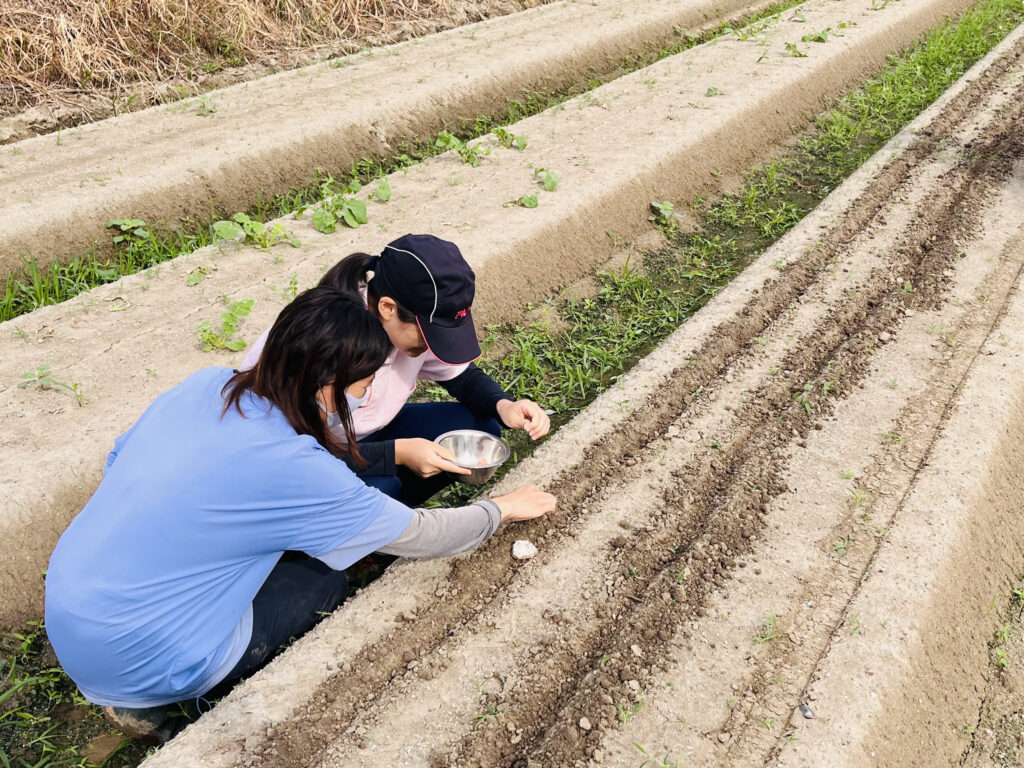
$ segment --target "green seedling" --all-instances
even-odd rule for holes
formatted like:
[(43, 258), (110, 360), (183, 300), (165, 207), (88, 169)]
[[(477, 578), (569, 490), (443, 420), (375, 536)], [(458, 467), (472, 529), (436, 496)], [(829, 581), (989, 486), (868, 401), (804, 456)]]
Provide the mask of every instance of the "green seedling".
[(674, 762), (670, 762), (671, 758), (667, 753), (661, 758), (654, 757), (642, 746), (638, 742), (633, 742), (633, 746), (646, 757), (638, 768), (646, 768), (649, 766), (656, 768), (683, 768), (682, 758), (678, 755)]
[(296, 298), (298, 291), (298, 275), (296, 272), (292, 272), (288, 285), (286, 287), (279, 289), (275, 286), (271, 284), (270, 289), (279, 293), (285, 301), (290, 303), (292, 301)]
[(152, 238), (152, 234), (147, 223), (143, 220), (135, 219), (123, 219), (119, 220), (111, 220), (106, 223), (106, 228), (113, 228), (121, 232), (113, 237), (113, 245), (129, 245), (141, 241), (147, 241)]
[(18, 387), (23, 388), (34, 387), (40, 390), (64, 390), (71, 394), (79, 407), (88, 402), (85, 397), (78, 382), (68, 383), (51, 378), (49, 365), (38, 366), (35, 371), (26, 372), (21, 375)]
[(807, 54), (801, 51), (795, 43), (788, 42), (785, 44), (784, 55), (790, 57), (807, 57)]
[(670, 201), (651, 201), (650, 206), (651, 213), (647, 219), (654, 223), (663, 233), (668, 239), (674, 239), (678, 234), (678, 215), (674, 210), (674, 204)]
[(842, 478), (847, 480), (852, 479), (856, 477), (856, 473), (851, 470), (844, 470), (841, 474)]
[(722, 95), (723, 93), (719, 88), (714, 86), (711, 86), (707, 88), (705, 96), (709, 97), (713, 97), (718, 95)]
[(855, 509), (860, 507), (868, 500), (868, 496), (861, 490), (856, 488), (848, 489), (848, 493), (852, 496)]
[(802, 406), (809, 416), (812, 412), (812, 406), (810, 402), (810, 396), (813, 390), (813, 385), (809, 383), (804, 383), (803, 391), (794, 393), (793, 398), (797, 400)]
[(365, 202), (357, 199), (343, 196), (337, 196), (328, 200), (324, 200), (320, 205), (313, 209), (312, 218), (315, 228), (322, 233), (329, 234), (335, 232), (339, 222), (354, 229), (368, 222), (368, 216)]
[(212, 266), (204, 265), (195, 268), (188, 273), (186, 280), (186, 285), (190, 287), (200, 284), (203, 280), (205, 276), (209, 275), (216, 268)]
[(1007, 651), (1001, 647), (997, 646), (993, 648), (993, 657), (995, 665), (1000, 669), (1006, 669), (1009, 665), (1009, 657)]
[(851, 533), (833, 543), (833, 549), (840, 558), (844, 557), (849, 551), (852, 546), (853, 540), (853, 534)]
[(382, 177), (378, 181), (372, 197), (380, 202), (386, 202), (390, 200), (392, 195), (392, 191), (390, 183), (386, 177)]
[(809, 33), (801, 37), (801, 42), (812, 42), (823, 43), (827, 42), (829, 33), (832, 31), (830, 27), (815, 33)]
[(859, 611), (848, 620), (848, 632), (849, 636), (854, 636), (861, 633), (860, 615)]
[(482, 157), (489, 156), (491, 151), (489, 147), (485, 147), (480, 144), (469, 146), (457, 137), (446, 131), (441, 131), (435, 141), (435, 147), (443, 151), (456, 151), (464, 163), (474, 167), (478, 167)]
[(299, 240), (281, 224), (268, 225), (258, 220), (254, 220), (244, 213), (237, 213), (229, 220), (222, 220), (215, 222), (212, 226), (216, 240), (223, 240), (234, 239), (243, 232), (245, 242), (266, 250), (281, 242), (287, 242), (294, 247), (300, 247)]
[(639, 699), (625, 704), (619, 703), (615, 704), (619, 720), (623, 724), (627, 723), (640, 712), (644, 704), (642, 700)]
[(210, 321), (205, 321), (198, 327), (199, 340), (206, 352), (216, 349), (227, 349), (231, 351), (238, 351), (246, 347), (246, 342), (239, 338), (231, 338), (237, 332), (239, 321), (250, 313), (254, 302), (252, 299), (233, 301), (227, 312), (221, 313), (221, 326), (215, 331)]
[(474, 723), (473, 730), (477, 730), (485, 725), (490, 720), (498, 717), (499, 711), (492, 705), (487, 705), (484, 711), (477, 713), (473, 715)]
[(754, 641), (759, 644), (767, 642), (777, 638), (778, 634), (777, 618), (775, 614), (771, 614), (764, 623), (759, 633), (755, 636)]
[(528, 141), (527, 136), (515, 134), (502, 126), (494, 130), (495, 135), (499, 142), (503, 147), (511, 149), (524, 150), (527, 146)]
[(537, 195), (523, 194), (516, 202), (519, 206), (530, 209), (537, 208), (539, 204)]
[(196, 115), (201, 116), (209, 116), (215, 114), (217, 110), (217, 108), (211, 96), (205, 95), (199, 99)]
[(560, 180), (560, 176), (554, 171), (544, 168), (534, 168), (534, 177), (538, 179), (546, 191), (552, 192), (556, 190)]

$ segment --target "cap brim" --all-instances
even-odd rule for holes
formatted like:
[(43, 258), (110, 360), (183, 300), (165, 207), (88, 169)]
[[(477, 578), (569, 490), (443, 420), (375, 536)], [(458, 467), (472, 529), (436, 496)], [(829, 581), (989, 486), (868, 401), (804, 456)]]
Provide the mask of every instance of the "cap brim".
[(417, 316), (417, 322), (428, 349), (438, 360), (447, 365), (455, 366), (469, 363), (478, 359), (482, 353), (476, 335), (475, 329), (472, 322), (467, 322), (459, 326), (448, 328), (423, 321)]

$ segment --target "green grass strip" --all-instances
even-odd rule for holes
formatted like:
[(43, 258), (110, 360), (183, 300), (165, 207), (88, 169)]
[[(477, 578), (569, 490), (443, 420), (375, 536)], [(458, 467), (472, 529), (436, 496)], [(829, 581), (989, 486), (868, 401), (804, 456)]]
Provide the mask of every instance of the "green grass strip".
[[(119, 224), (134, 223), (136, 227), (115, 227), (115, 257), (100, 260), (93, 250), (65, 262), (58, 259), (41, 270), (34, 258), (27, 259), (20, 274), (12, 272), (6, 276), (0, 298), (0, 322), (13, 319), (43, 306), (64, 302), (87, 290), (116, 280), (210, 244), (216, 239), (213, 229), (215, 219), (203, 222), (185, 221), (175, 232), (165, 233), (144, 221), (131, 219), (118, 220)], [(462, 143), (539, 113), (608, 82), (723, 35), (738, 34), (747, 39), (752, 31), (737, 32), (730, 24), (723, 24), (701, 35), (690, 35), (677, 27), (678, 42), (660, 49), (637, 51), (602, 73), (593, 72), (574, 85), (555, 91), (523, 91), (519, 98), (507, 100), (503, 112), (460, 121), (448, 129)], [(267, 200), (260, 199), (246, 214), (263, 223), (310, 207), (327, 197), (343, 194), (352, 182), (363, 184), (417, 164), (448, 150), (448, 143), (437, 136), (419, 142), (400, 145), (398, 153), (389, 158), (363, 158), (338, 173), (340, 180), (324, 170), (317, 170), (309, 184)], [(742, 20), (757, 32), (777, 20), (783, 11), (798, 4), (804, 0), (783, 0), (758, 13), (749, 15)]]

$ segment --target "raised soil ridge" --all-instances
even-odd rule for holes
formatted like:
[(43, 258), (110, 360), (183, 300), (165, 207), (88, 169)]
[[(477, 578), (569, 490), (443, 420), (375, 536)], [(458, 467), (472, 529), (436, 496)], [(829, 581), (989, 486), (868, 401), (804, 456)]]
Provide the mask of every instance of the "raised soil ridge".
[(655, 0), (604, 1), (553, 4), (210, 92), (203, 96), (0, 147), (0, 275), (19, 270), (29, 254), (42, 266), (94, 249), (109, 254), (113, 242), (105, 223), (114, 219), (139, 218), (166, 229), (178, 228), (180, 219), (207, 220), (217, 211), (243, 211), (263, 200), (310, 183), (317, 168), (343, 177), (357, 160), (397, 156), (402, 145), (428, 139), (446, 127), (484, 115), (502, 114), (508, 101), (525, 100), (526, 94), (560, 91), (593, 76), (609, 76), (629, 57), (665, 48), (679, 41), (683, 30), (697, 30), (718, 17), (736, 19), (768, 4), (746, 0), (700, 0), (694, 3), (666, 3)]

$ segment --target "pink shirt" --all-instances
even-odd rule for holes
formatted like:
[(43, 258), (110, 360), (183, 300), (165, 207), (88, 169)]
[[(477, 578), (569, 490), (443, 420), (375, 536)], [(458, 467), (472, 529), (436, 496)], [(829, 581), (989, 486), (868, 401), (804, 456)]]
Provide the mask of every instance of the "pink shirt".
[[(390, 423), (406, 403), (414, 390), (418, 379), (441, 382), (455, 378), (468, 368), (468, 364), (454, 366), (443, 363), (428, 350), (416, 357), (411, 357), (405, 353), (393, 348), (368, 389), (368, 395), (364, 404), (353, 412), (352, 419), (356, 438), (360, 440)], [(253, 368), (259, 359), (269, 334), (269, 327), (250, 348), (241, 369)]]

